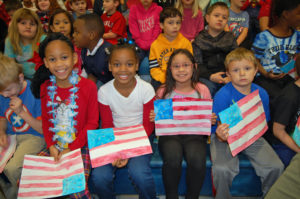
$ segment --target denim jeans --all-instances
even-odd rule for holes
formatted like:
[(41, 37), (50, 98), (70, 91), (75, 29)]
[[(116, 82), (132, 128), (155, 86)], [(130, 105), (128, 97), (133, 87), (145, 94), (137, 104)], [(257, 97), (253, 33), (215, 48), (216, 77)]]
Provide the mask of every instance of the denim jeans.
[[(127, 166), (128, 172), (130, 178), (133, 182), (138, 192), (140, 199), (156, 199), (156, 194), (154, 181), (151, 170), (150, 165), (151, 153), (146, 155), (140, 156), (129, 159)], [(90, 179), (93, 184), (96, 193), (100, 199), (115, 199), (113, 188), (113, 184), (114, 174), (116, 170), (116, 167), (114, 167), (110, 164), (102, 166), (93, 169), (91, 175), (91, 179)]]

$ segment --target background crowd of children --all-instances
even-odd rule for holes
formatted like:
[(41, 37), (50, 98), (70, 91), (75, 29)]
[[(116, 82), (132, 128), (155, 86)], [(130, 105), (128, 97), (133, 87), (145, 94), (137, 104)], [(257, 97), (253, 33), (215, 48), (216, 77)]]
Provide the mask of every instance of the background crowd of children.
[[(156, 2), (148, 0), (0, 0), (0, 52), (0, 110), (0, 146), (7, 147), (7, 135), (17, 134), (17, 149), (0, 176), (0, 186), (7, 199), (16, 198), (24, 154), (32, 154), (53, 157), (58, 162), (62, 155), (76, 149), (81, 148), (87, 185), (85, 190), (79, 193), (72, 194), (70, 198), (91, 198), (90, 189), (102, 199), (114, 199), (113, 181), (116, 168), (126, 167), (140, 197), (150, 199), (156, 198), (155, 186), (150, 166), (151, 154), (128, 159), (119, 159), (111, 164), (91, 169), (87, 145), (87, 130), (100, 128), (123, 127), (143, 124), (149, 139), (153, 140), (154, 122), (153, 100), (158, 99), (183, 98), (188, 97), (206, 99), (213, 99), (212, 132), (210, 143), (210, 153), (212, 164), (213, 185), (216, 189), (216, 198), (231, 198), (230, 187), (234, 178), (239, 172), (239, 158), (232, 156), (227, 142), (229, 125), (220, 122), (219, 113), (252, 92), (258, 89), (269, 127), (267, 133), (242, 152), (247, 156), (261, 179), (263, 196), (267, 195), (274, 182), (279, 178), (286, 167), (290, 165), (286, 171), (293, 174), (299, 164), (300, 147), (291, 137), (300, 115), (300, 31), (300, 0), (160, 0)], [(186, 185), (186, 199), (198, 199), (205, 175), (207, 136), (193, 135), (159, 136), (158, 143), (163, 162), (162, 175), (167, 199), (178, 199), (178, 189), (181, 173), (181, 163), (184, 158), (187, 162)], [(292, 188), (300, 179), (298, 171), (296, 182), (292, 182), (283, 174), (267, 197), (274, 198), (282, 198), (283, 191), (277, 190), (288, 183), (289, 194), (299, 196), (299, 190)], [(288, 66), (292, 71), (284, 71)]]

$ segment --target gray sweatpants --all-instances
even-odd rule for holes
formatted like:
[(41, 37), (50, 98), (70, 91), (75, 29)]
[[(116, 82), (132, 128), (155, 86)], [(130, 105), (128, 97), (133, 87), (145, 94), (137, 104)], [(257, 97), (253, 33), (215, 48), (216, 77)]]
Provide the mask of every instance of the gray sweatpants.
[[(216, 199), (227, 199), (231, 198), (230, 189), (232, 182), (234, 178), (239, 172), (239, 160), (238, 156), (233, 157), (230, 150), (229, 146), (227, 142), (222, 142), (218, 140), (215, 134), (212, 134), (211, 139), (211, 145), (210, 145), (212, 164), (212, 168), (213, 182), (216, 189)], [(243, 151), (241, 153), (245, 154), (249, 159), (251, 163), (255, 170), (256, 174), (260, 177), (262, 184), (262, 188), (263, 196), (265, 195), (273, 184), (281, 174), (283, 172), (284, 166), (283, 164), (270, 145), (261, 137), (255, 142)]]

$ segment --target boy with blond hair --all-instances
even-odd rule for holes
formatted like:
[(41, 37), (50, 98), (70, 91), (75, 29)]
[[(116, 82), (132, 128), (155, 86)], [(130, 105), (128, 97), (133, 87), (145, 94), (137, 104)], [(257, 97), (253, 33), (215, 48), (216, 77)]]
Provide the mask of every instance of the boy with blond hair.
[[(228, 54), (225, 60), (226, 74), (232, 80), (220, 89), (216, 94), (214, 98), (213, 111), (217, 116), (222, 111), (230, 107), (233, 103), (238, 101), (254, 91), (258, 90), (264, 109), (267, 122), (270, 118), (269, 105), (269, 100), (267, 92), (262, 88), (256, 84), (252, 83), (258, 69), (258, 63), (254, 55), (251, 51), (244, 48), (237, 48)], [(218, 117), (218, 125), (216, 131), (211, 134), (211, 143), (210, 147), (211, 151), (212, 167), (213, 183), (216, 190), (216, 199), (231, 198), (230, 187), (234, 178), (239, 172), (239, 157), (237, 156), (233, 157), (230, 150), (227, 140), (229, 135), (229, 125), (225, 123), (221, 124)], [(261, 137), (241, 152), (248, 157), (257, 174), (261, 179), (263, 197), (267, 193), (269, 189), (281, 174), (284, 167), (282, 163), (272, 148), (263, 137)]]
[(181, 48), (186, 49), (193, 53), (192, 46), (191, 42), (186, 38), (179, 32), (181, 27), (182, 15), (178, 9), (172, 7), (164, 8), (160, 15), (160, 26), (163, 31), (158, 37), (151, 45), (150, 50), (149, 60), (150, 74), (152, 78), (151, 83), (156, 90), (161, 84), (165, 83), (166, 78), (166, 74), (167, 64), (170, 57), (174, 50)]
[(29, 154), (35, 155), (45, 148), (45, 142), (43, 136), (41, 117), (41, 105), (39, 100), (34, 97), (30, 89), (30, 81), (25, 80), (21, 65), (17, 63), (12, 59), (0, 54), (0, 133), (0, 146), (5, 148), (8, 147), (8, 135), (16, 135), (16, 149), (11, 159), (7, 163), (3, 171), (9, 182), (0, 177), (1, 185), (7, 198), (17, 198), (17, 182), (21, 176), (21, 172), (23, 163), (24, 155)]
[(120, 3), (120, 0), (103, 0), (103, 5), (104, 13), (101, 17), (102, 20), (104, 25), (104, 31), (103, 38), (108, 42), (112, 44), (117, 44), (119, 39), (123, 38), (127, 38), (127, 34), (126, 21), (124, 17), (117, 9)]

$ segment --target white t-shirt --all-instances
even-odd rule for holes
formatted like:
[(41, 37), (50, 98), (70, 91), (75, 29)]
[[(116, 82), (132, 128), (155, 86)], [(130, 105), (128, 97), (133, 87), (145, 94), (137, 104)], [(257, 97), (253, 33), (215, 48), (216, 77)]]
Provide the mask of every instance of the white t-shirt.
[(143, 123), (143, 105), (147, 103), (155, 96), (155, 92), (152, 86), (148, 83), (136, 76), (137, 83), (134, 89), (128, 97), (125, 97), (118, 92), (114, 86), (114, 79), (110, 81), (101, 87), (98, 92), (98, 100), (101, 104), (108, 105), (112, 111), (113, 123), (115, 127), (123, 127), (137, 125)]

